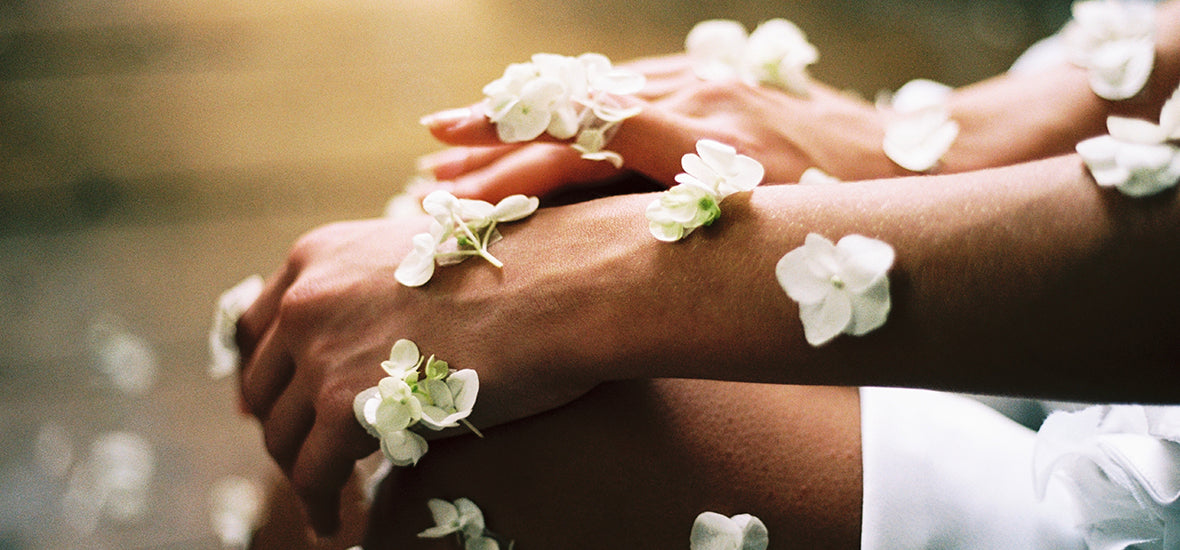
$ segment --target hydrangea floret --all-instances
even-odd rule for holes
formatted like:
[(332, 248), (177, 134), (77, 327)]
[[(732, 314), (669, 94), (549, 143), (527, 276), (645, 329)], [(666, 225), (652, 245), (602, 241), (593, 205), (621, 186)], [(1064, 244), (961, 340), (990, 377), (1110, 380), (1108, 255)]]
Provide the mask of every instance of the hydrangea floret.
[(1144, 120), (1111, 116), (1107, 118), (1108, 135), (1094, 137), (1080, 142), (1076, 148), (1096, 182), (1102, 187), (1114, 187), (1128, 196), (1141, 197), (1153, 195), (1175, 186), (1180, 180), (1180, 87), (1163, 106), (1158, 125)]
[(947, 103), (952, 88), (923, 78), (907, 82), (892, 95), (883, 94), (877, 98), (877, 108), (889, 112), (892, 117), (887, 124), (882, 146), (887, 157), (900, 166), (913, 172), (925, 172), (935, 167), (949, 149), (959, 133), (959, 125), (951, 118)]
[(690, 550), (766, 550), (769, 541), (767, 528), (759, 518), (748, 514), (741, 514), (729, 517), (713, 512), (703, 512), (695, 519), (690, 536)]
[(798, 184), (803, 185), (829, 185), (842, 183), (842, 180), (825, 172), (821, 169), (817, 167), (809, 167), (800, 175)]
[(807, 96), (809, 81), (806, 68), (818, 60), (818, 51), (796, 25), (784, 19), (772, 19), (762, 23), (749, 35), (740, 23), (730, 20), (710, 20), (699, 23), (688, 33), (685, 42), (686, 51), (695, 74), (703, 80), (741, 80), (752, 85), (764, 84), (777, 87), (794, 94)]
[(427, 195), (422, 202), (423, 209), (434, 218), (428, 232), (415, 235), (412, 239), (413, 247), (399, 265), (395, 273), (395, 279), (404, 286), (415, 287), (425, 284), (433, 275), (436, 265), (448, 265), (460, 262), (472, 256), (480, 256), (496, 267), (502, 267), (503, 263), (488, 251), (489, 246), (501, 238), (496, 224), (520, 220), (534, 213), (539, 205), (539, 198), (514, 195), (505, 198), (495, 205), (484, 201), (458, 198), (446, 191), (438, 190)]
[(616, 153), (603, 150), (606, 143), (622, 121), (638, 114), (641, 110), (636, 107), (620, 107), (618, 98), (639, 92), (646, 83), (645, 77), (633, 71), (613, 67), (609, 59), (600, 54), (588, 53), (575, 57), (546, 53), (532, 55), (530, 62), (510, 64), (502, 76), (483, 87), (484, 109), (489, 120), (495, 124), (499, 139), (506, 143), (531, 141), (544, 133), (561, 140), (576, 138), (575, 147), (585, 158), (611, 161), (617, 168), (622, 166), (622, 157)]
[(895, 255), (893, 248), (885, 242), (856, 234), (845, 236), (835, 244), (817, 233), (809, 233), (805, 239), (804, 245), (789, 252), (781, 258), (776, 267), (776, 278), (789, 297), (799, 303), (800, 314), (806, 339), (812, 346), (820, 346), (842, 333), (859, 336), (867, 333), (883, 325), (887, 318), (891, 305), (887, 272), (892, 266)]
[(726, 197), (736, 192), (753, 190), (762, 180), (766, 171), (759, 162), (748, 156), (737, 154), (736, 148), (711, 140), (701, 140), (696, 143), (697, 154), (687, 154), (682, 157), (683, 172), (674, 177), (678, 184), (662, 194), (648, 205), (645, 213), (649, 223), (649, 230), (656, 239), (668, 242), (678, 241), (698, 227), (710, 225), (720, 216), (720, 203)]
[(237, 323), (246, 310), (256, 301), (263, 288), (263, 278), (253, 274), (221, 294), (218, 299), (209, 334), (210, 365), (208, 371), (210, 376), (215, 379), (223, 378), (233, 373), (238, 366), (241, 358), (240, 351), (236, 342)]
[(410, 429), (420, 424), (436, 431), (462, 424), (479, 434), (466, 419), (471, 413), (479, 390), (478, 375), (473, 369), (455, 370), (432, 355), (428, 358), (421, 355), (416, 344), (409, 340), (401, 339), (393, 345), (389, 359), (380, 364), (387, 375), (374, 386), (360, 392), (354, 399), (353, 408), (357, 421), (372, 435), (380, 440), (382, 453), (396, 466), (414, 465), (429, 450), (425, 439)]
[(1033, 459), (1037, 496), (1044, 501), (1048, 491), (1062, 491), (1077, 504), (1072, 507), (1075, 520), (1090, 548), (1116, 549), (1137, 548), (1173, 548), (1180, 537), (1180, 478), (1175, 473), (1180, 466), (1180, 406), (1099, 405), (1072, 412), (1056, 411), (1045, 420), (1037, 433)]
[(1107, 100), (1124, 100), (1135, 96), (1146, 84), (1153, 69), (1155, 53), (1155, 8), (1152, 2), (1128, 0), (1087, 0), (1075, 2), (1072, 6), (1072, 19), (1063, 30), (1063, 40), (1068, 57), (1072, 63), (1087, 70), (1090, 86), (1097, 95)]
[(459, 498), (452, 502), (440, 499), (430, 499), (427, 503), (436, 525), (419, 533), (418, 538), (442, 538), (453, 534), (457, 536), (466, 550), (499, 550), (500, 546), (497, 536), (486, 528), (483, 513), (474, 502), (466, 498)]

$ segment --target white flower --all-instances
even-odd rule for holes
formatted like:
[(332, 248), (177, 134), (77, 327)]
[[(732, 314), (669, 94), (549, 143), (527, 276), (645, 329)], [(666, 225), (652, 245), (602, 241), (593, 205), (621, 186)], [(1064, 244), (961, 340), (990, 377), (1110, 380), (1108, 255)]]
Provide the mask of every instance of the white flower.
[(458, 533), (472, 537), (483, 536), (486, 527), (483, 514), (476, 504), (467, 498), (458, 498), (453, 503), (440, 499), (430, 499), (427, 503), (436, 525), (418, 534), (419, 538), (441, 538), (451, 534)]
[(1135, 96), (1148, 81), (1154, 64), (1155, 46), (1154, 6), (1151, 2), (1114, 0), (1089, 0), (1075, 2), (1072, 7), (1073, 18), (1063, 31), (1063, 38), (1070, 61), (1087, 70), (1091, 87), (1096, 94), (1105, 99), (1120, 100)]
[[(447, 191), (437, 190), (426, 196), (422, 202), (423, 211), (435, 218), (428, 232), (415, 235), (412, 239), (413, 249), (405, 256), (395, 272), (395, 279), (404, 286), (413, 287), (424, 285), (433, 275), (436, 265), (448, 265), (460, 262), (473, 255), (481, 256), (497, 267), (502, 267), (503, 263), (488, 252), (488, 246), (501, 237), (495, 225), (519, 220), (531, 215), (539, 206), (539, 198), (514, 195), (505, 198), (495, 205), (484, 201), (457, 198)], [(456, 240), (453, 249), (443, 249), (443, 245), (452, 237)]]
[(761, 24), (750, 34), (743, 60), (746, 75), (751, 82), (770, 84), (799, 95), (806, 95), (808, 86), (807, 67), (818, 60), (818, 50), (808, 42), (806, 36), (796, 25), (784, 19), (772, 19)]
[(951, 91), (949, 87), (929, 80), (919, 79), (905, 84), (890, 98), (878, 98), (878, 108), (891, 110), (894, 116), (887, 125), (883, 142), (883, 150), (888, 158), (903, 168), (916, 172), (924, 172), (934, 167), (949, 149), (959, 133), (959, 126), (950, 116), (946, 101)]
[(445, 380), (427, 378), (420, 386), (425, 390), (424, 395), (428, 397), (428, 403), (423, 403), (421, 422), (429, 428), (435, 430), (458, 426), (459, 421), (468, 417), (471, 413), (479, 387), (478, 375), (474, 370), (467, 369), (450, 373)]
[(613, 67), (609, 59), (600, 54), (588, 53), (575, 57), (540, 53), (532, 56), (530, 62), (509, 65), (502, 77), (484, 86), (485, 110), (489, 120), (495, 124), (499, 139), (506, 143), (530, 141), (545, 133), (559, 139), (578, 138), (576, 148), (588, 159), (610, 161), (621, 167), (621, 155), (602, 151), (607, 135), (625, 119), (638, 114), (639, 108), (619, 108), (614, 102), (615, 97), (636, 94), (646, 83), (645, 77), (639, 73)]
[(1073, 497), (1076, 518), (1090, 547), (1117, 550), (1128, 548), (1172, 548), (1180, 533), (1180, 477), (1176, 473), (1180, 468), (1180, 408), (1173, 406), (1147, 407), (1135, 405), (1093, 406), (1077, 412), (1055, 412), (1044, 421), (1037, 435), (1034, 457), (1037, 494), (1042, 499), (1050, 487), (1061, 487)]
[(1095, 137), (1079, 142), (1076, 149), (1097, 183), (1104, 187), (1114, 187), (1126, 195), (1134, 197), (1150, 196), (1175, 186), (1180, 180), (1180, 146), (1176, 142), (1180, 137), (1180, 89), (1164, 104), (1158, 125), (1147, 121), (1112, 116), (1107, 119), (1109, 135)]
[(728, 517), (712, 512), (703, 512), (695, 519), (690, 536), (690, 550), (765, 550), (768, 546), (768, 529), (757, 517), (747, 514), (742, 514)]
[(761, 164), (750, 157), (738, 154), (733, 147), (711, 140), (699, 140), (696, 145), (698, 154), (687, 154), (682, 157), (682, 166), (686, 172), (676, 175), (677, 184), (647, 206), (645, 214), (649, 221), (649, 229), (653, 236), (662, 241), (674, 241), (682, 238), (696, 228), (710, 224), (720, 216), (719, 204), (726, 197), (734, 193), (751, 190), (761, 182), (765, 172)]
[(818, 50), (808, 42), (804, 33), (795, 24), (783, 19), (772, 19), (761, 24), (749, 35), (740, 23), (728, 20), (710, 20), (699, 23), (688, 34), (685, 41), (685, 49), (694, 73), (703, 80), (718, 81), (739, 79), (753, 85), (766, 84), (778, 87), (795, 94), (806, 95), (808, 86), (807, 67), (818, 60)]
[(692, 28), (686, 37), (685, 49), (694, 73), (700, 78), (707, 81), (740, 79), (740, 68), (743, 64), (743, 56), (748, 38), (746, 30), (740, 23), (730, 20), (708, 20), (699, 23)]
[(236, 476), (230, 476), (217, 481), (210, 492), (210, 520), (214, 531), (220, 540), (222, 549), (245, 549), (249, 547), (255, 530), (258, 526), (263, 509), (262, 492), (256, 482)]
[[(433, 430), (441, 430), (463, 423), (478, 435), (482, 435), (465, 420), (471, 414), (479, 389), (478, 375), (473, 369), (451, 370), (446, 363), (432, 356), (427, 359), (422, 357), (416, 344), (406, 339), (399, 339), (391, 349), (390, 357), (380, 365), (388, 376), (382, 378), (376, 386), (365, 389), (354, 397), (353, 408), (356, 421), (371, 435), (379, 439), (381, 449), (388, 460), (397, 466), (413, 465), (428, 451), (426, 440), (411, 430), (418, 422)], [(420, 367), (424, 364), (425, 373), (420, 372)]]
[(822, 345), (840, 333), (863, 335), (883, 325), (891, 307), (887, 274), (894, 260), (894, 251), (887, 243), (859, 235), (847, 235), (834, 245), (827, 239), (815, 233), (806, 236), (804, 245), (787, 253), (776, 265), (777, 279), (790, 298), (799, 303), (800, 314), (807, 341), (814, 346)]
[(209, 369), (210, 376), (217, 379), (230, 375), (237, 369), (240, 359), (240, 353), (236, 341), (237, 322), (245, 311), (250, 307), (262, 292), (263, 280), (259, 275), (248, 277), (219, 296), (209, 335), (209, 349), (211, 359)]

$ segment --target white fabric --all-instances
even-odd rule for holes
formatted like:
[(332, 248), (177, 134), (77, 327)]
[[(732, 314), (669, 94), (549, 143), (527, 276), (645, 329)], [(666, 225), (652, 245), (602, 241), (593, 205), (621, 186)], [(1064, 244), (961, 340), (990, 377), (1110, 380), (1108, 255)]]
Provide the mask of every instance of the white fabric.
[(1036, 499), (1032, 469), (1035, 434), (979, 402), (960, 396), (933, 391), (888, 388), (861, 388), (861, 400), (864, 495), (862, 531), (862, 550), (970, 549), (1080, 550), (1086, 548), (1079, 532), (1073, 525), (1073, 513), (1066, 494), (1051, 490), (1043, 502)]

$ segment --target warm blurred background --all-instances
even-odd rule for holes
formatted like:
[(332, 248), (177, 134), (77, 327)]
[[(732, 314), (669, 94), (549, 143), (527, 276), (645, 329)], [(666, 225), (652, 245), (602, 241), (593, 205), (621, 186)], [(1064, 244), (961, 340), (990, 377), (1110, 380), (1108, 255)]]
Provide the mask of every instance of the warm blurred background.
[(298, 234), (330, 220), (380, 215), (385, 201), (413, 174), (415, 156), (437, 149), (416, 121), (425, 113), (477, 101), (482, 85), (499, 76), (505, 66), (541, 50), (571, 55), (594, 50), (617, 60), (678, 51), (694, 22), (710, 18), (736, 18), (751, 29), (762, 20), (781, 16), (797, 23), (822, 52), (814, 76), (869, 96), (920, 76), (960, 85), (1000, 72), (1032, 41), (1056, 30), (1068, 15), (1068, 0), (828, 0), (824, 1), (688, 0), (562, 0), (0, 0), (0, 550), (32, 548), (218, 548), (222, 545), (211, 524), (212, 489), (230, 476), (259, 482), (273, 475), (255, 426), (235, 413), (233, 383), (207, 378), (206, 335), (216, 295), (250, 273), (269, 273)]

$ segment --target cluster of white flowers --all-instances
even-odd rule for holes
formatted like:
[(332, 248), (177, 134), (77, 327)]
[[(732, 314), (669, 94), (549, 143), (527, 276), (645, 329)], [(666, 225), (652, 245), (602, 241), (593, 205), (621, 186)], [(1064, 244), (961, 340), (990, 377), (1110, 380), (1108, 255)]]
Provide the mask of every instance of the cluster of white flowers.
[(807, 95), (809, 82), (806, 68), (818, 60), (818, 51), (796, 25), (784, 19), (772, 19), (761, 24), (748, 36), (743, 24), (730, 20), (708, 20), (697, 24), (686, 37), (686, 51), (695, 74), (703, 80), (730, 80), (739, 79), (752, 85), (765, 84), (778, 87), (799, 95)]
[(1063, 40), (1070, 62), (1087, 70), (1091, 88), (1100, 97), (1111, 100), (1121, 100), (1134, 97), (1148, 81), (1153, 68), (1155, 53), (1155, 38), (1154, 3), (1145, 1), (1107, 0), (1087, 0), (1075, 2), (1072, 7), (1072, 19), (1063, 30)]
[(575, 146), (586, 158), (611, 161), (616, 167), (622, 166), (622, 156), (602, 149), (622, 121), (639, 113), (636, 107), (625, 108), (618, 105), (617, 97), (638, 93), (646, 83), (645, 77), (639, 73), (613, 67), (609, 59), (600, 54), (588, 53), (575, 57), (544, 53), (532, 55), (530, 62), (510, 64), (500, 78), (483, 87), (487, 117), (495, 124), (499, 139), (506, 143), (530, 141), (545, 133), (562, 140), (576, 137)]
[(741, 514), (729, 517), (713, 512), (702, 512), (695, 520), (690, 536), (690, 550), (765, 550), (768, 546), (768, 530), (761, 520), (749, 514)]
[(1100, 186), (1116, 188), (1124, 194), (1134, 197), (1150, 196), (1175, 186), (1180, 180), (1180, 87), (1163, 106), (1158, 125), (1148, 121), (1112, 116), (1107, 120), (1109, 134), (1088, 139), (1079, 143), (1076, 148), (1095, 180)]
[[(497, 267), (502, 267), (503, 263), (488, 252), (488, 246), (500, 238), (496, 224), (519, 220), (531, 215), (539, 207), (539, 198), (514, 195), (505, 198), (495, 205), (484, 201), (458, 198), (446, 191), (439, 190), (429, 194), (423, 199), (422, 208), (434, 218), (428, 233), (416, 234), (412, 239), (414, 246), (395, 271), (395, 279), (404, 286), (415, 287), (425, 284), (433, 276), (435, 265), (448, 265), (460, 262), (471, 256), (480, 256)], [(453, 246), (447, 246), (453, 238)]]
[(893, 263), (895, 254), (893, 248), (885, 242), (855, 234), (845, 236), (835, 244), (818, 234), (810, 233), (805, 239), (804, 245), (789, 252), (781, 258), (776, 267), (776, 274), (778, 281), (789, 297), (798, 302), (806, 339), (812, 346), (820, 346), (840, 334), (863, 335), (883, 325), (887, 318), (891, 305), (887, 273)]
[(669, 242), (679, 240), (698, 227), (710, 225), (720, 216), (720, 202), (726, 197), (737, 192), (751, 190), (762, 181), (765, 171), (759, 162), (745, 155), (739, 155), (733, 147), (711, 140), (701, 140), (696, 143), (697, 154), (687, 154), (682, 157), (682, 166), (685, 172), (677, 175), (675, 179), (678, 184), (662, 194), (647, 207), (646, 216), (649, 221), (649, 230), (656, 239)]
[(430, 499), (427, 503), (436, 525), (417, 534), (421, 538), (440, 538), (455, 534), (460, 538), (466, 550), (500, 550), (500, 545), (496, 535), (487, 530), (483, 513), (474, 502), (466, 498), (459, 498), (452, 502), (439, 499)]
[(952, 88), (923, 78), (907, 82), (892, 95), (883, 94), (877, 98), (877, 108), (889, 112), (892, 116), (887, 124), (883, 141), (883, 150), (888, 158), (903, 168), (916, 172), (924, 172), (936, 166), (958, 136), (959, 126), (950, 116), (947, 104)]
[(209, 333), (210, 364), (208, 371), (211, 377), (218, 379), (229, 375), (237, 369), (240, 359), (240, 352), (236, 343), (237, 322), (245, 311), (251, 306), (261, 293), (263, 288), (263, 279), (257, 275), (248, 277), (219, 296)]
[(461, 423), (476, 431), (465, 419), (471, 414), (479, 389), (478, 374), (471, 369), (451, 370), (447, 363), (432, 356), (425, 358), (420, 354), (417, 345), (410, 340), (400, 339), (393, 345), (389, 359), (380, 365), (388, 375), (381, 379), (377, 385), (358, 393), (353, 404), (356, 419), (372, 435), (380, 440), (383, 453), (396, 466), (414, 465), (427, 452), (428, 446), (426, 440), (409, 429), (420, 424), (435, 431), (457, 426)]
[(1117, 405), (1092, 407), (1076, 412), (1055, 412), (1044, 421), (1037, 435), (1034, 456), (1037, 494), (1043, 499), (1047, 490), (1056, 486), (1075, 499), (1074, 513), (1089, 547), (1114, 550), (1130, 548), (1175, 548), (1180, 534), (1180, 478), (1176, 474), (1180, 461), (1180, 408), (1172, 406)]

